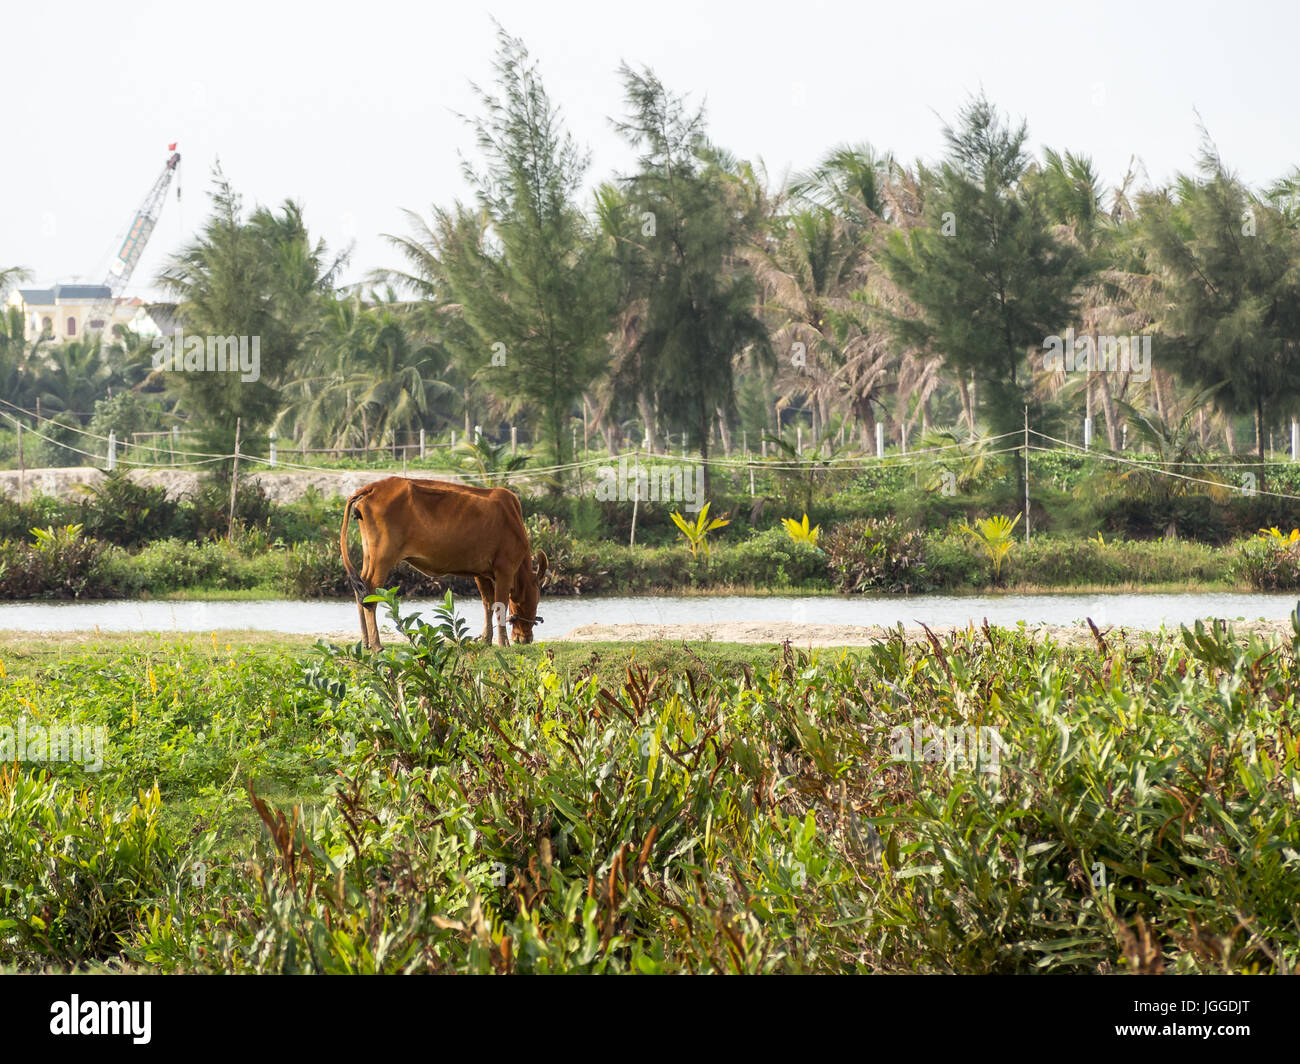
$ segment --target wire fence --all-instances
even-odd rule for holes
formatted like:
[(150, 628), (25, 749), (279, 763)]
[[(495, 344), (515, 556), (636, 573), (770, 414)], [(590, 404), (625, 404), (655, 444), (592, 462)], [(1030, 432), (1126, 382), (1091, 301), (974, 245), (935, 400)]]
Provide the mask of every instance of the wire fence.
[[(948, 457), (982, 459), (1027, 451), (1039, 453), (1076, 456), (1214, 490), (1300, 502), (1300, 495), (1228, 484), (1224, 480), (1180, 471), (1231, 469), (1243, 473), (1297, 465), (1294, 457), (1283, 460), (1244, 459), (1236, 461), (1182, 459), (1163, 467), (1154, 456), (1134, 458), (1099, 448), (1088, 448), (1030, 428), (993, 436), (909, 450), (877, 450), (877, 454), (825, 454), (829, 440), (813, 441), (807, 453), (789, 456), (753, 454), (710, 456), (706, 463), (721, 470), (749, 473), (753, 495), (753, 473), (807, 473), (932, 466)], [(267, 437), (268, 454), (253, 454), (239, 447), (236, 453), (220, 454), (179, 448), (181, 432), (140, 433), (136, 436), (169, 438), (168, 446), (122, 440), (41, 416), (0, 398), (0, 416), (20, 433), (91, 460), (91, 464), (111, 470), (121, 463), (134, 468), (201, 472), (219, 463), (239, 461), (268, 469), (315, 473), (332, 472), (328, 466), (307, 464), (306, 454), (390, 456), (406, 465), (414, 452), (423, 460), (445, 453), (449, 459), (455, 444), (420, 440), (366, 447), (281, 447), (275, 437)], [(635, 469), (666, 464), (702, 465), (707, 460), (698, 454), (673, 455), (637, 448), (619, 453), (590, 456), (565, 463), (488, 473), (494, 483), (521, 484), (617, 463), (631, 463)], [(104, 446), (99, 450), (88, 450), (53, 437), (18, 420), (21, 416)], [(447, 464), (446, 472), (466, 473), (466, 467)], [(149, 460), (150, 456), (165, 456), (165, 461)], [(298, 462), (286, 458), (297, 454)]]

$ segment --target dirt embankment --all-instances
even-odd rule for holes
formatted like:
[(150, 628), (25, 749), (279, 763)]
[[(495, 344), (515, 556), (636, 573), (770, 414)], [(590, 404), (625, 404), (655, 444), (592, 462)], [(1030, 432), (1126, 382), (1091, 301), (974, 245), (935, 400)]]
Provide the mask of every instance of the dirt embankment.
[[(278, 504), (296, 501), (312, 487), (325, 498), (347, 497), (364, 485), (391, 475), (402, 475), (401, 470), (329, 471), (245, 471), (241, 469), (241, 478), (260, 485), (272, 501)], [(11, 497), (28, 499), (40, 494), (71, 501), (81, 497), (88, 485), (92, 485), (103, 479), (103, 472), (93, 467), (27, 469), (22, 475), (16, 470), (0, 470), (0, 492)], [(177, 498), (197, 491), (201, 474), (189, 470), (151, 469), (132, 469), (129, 474), (132, 480), (143, 485), (162, 485), (170, 497)], [(452, 475), (421, 473), (422, 478), (459, 480)]]

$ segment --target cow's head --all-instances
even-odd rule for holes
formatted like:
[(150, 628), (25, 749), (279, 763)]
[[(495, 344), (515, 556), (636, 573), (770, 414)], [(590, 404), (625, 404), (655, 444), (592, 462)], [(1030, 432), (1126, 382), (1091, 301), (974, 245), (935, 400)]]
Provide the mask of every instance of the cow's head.
[(535, 568), (525, 565), (521, 569), (510, 603), (512, 629), (511, 636), (514, 643), (531, 643), (533, 639), (533, 630), (536, 623), (542, 623), (537, 614), (540, 595), (539, 587), (549, 565), (545, 552), (538, 550), (535, 556)]

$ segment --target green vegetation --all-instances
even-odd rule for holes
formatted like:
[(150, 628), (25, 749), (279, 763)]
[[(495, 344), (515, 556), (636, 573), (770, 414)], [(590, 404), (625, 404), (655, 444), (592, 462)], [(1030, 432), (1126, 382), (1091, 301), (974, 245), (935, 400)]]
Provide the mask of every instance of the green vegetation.
[(78, 651), (7, 639), (0, 653), (0, 720), (33, 728), (76, 724), (105, 728), (102, 772), (59, 761), (0, 768), (0, 966), (16, 969), (281, 972), (456, 971), (1294, 972), (1300, 956), (1293, 902), (1300, 829), (1295, 715), (1300, 638), (1275, 646), (1200, 627), (1141, 644), (1067, 648), (995, 628), (909, 645), (899, 633), (861, 650), (802, 655), (787, 648), (574, 646), (496, 650), (460, 645), (447, 615), (407, 628), (414, 641), (372, 656), (336, 646), (305, 653), (276, 640), (238, 648), (210, 639), (121, 637)]

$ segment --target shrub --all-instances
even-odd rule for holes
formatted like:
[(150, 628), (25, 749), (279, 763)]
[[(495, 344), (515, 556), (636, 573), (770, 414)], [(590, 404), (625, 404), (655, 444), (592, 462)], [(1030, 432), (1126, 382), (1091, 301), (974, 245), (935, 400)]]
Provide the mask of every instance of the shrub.
[[(180, 508), (181, 520), (179, 529), (185, 537), (194, 540), (222, 538), (229, 532), (231, 483), (229, 474), (206, 476), (193, 497), (184, 501)], [(245, 477), (240, 479), (236, 492), (235, 518), (237, 524), (266, 528), (275, 508), (260, 485)]]
[(78, 517), (77, 507), (51, 496), (38, 495), (21, 502), (0, 493), (0, 539), (25, 540), (33, 527), (61, 526), (77, 522)]
[(1249, 582), (1255, 588), (1265, 591), (1295, 590), (1300, 587), (1300, 542), (1293, 542), (1283, 538), (1259, 537), (1240, 544), (1233, 568), (1234, 575)]
[(16, 765), (0, 768), (0, 898), (0, 962), (54, 964), (68, 968), (116, 956), (143, 909), (178, 882), (176, 849), (160, 822), (161, 805), (157, 785), (124, 808), (107, 794), (92, 790), (77, 790), (38, 771), (22, 772)]
[(827, 555), (810, 542), (792, 539), (782, 527), (775, 527), (756, 533), (743, 541), (718, 547), (712, 556), (711, 575), (725, 583), (741, 586), (754, 586), (784, 588), (826, 588), (830, 586)]
[(136, 484), (125, 470), (119, 468), (105, 474), (104, 478), (90, 487), (87, 496), (80, 504), (81, 522), (90, 536), (121, 546), (131, 547), (172, 535), (176, 521), (177, 505), (161, 486), (147, 486)]
[(563, 522), (542, 514), (536, 514), (525, 520), (533, 553), (545, 551), (548, 561), (548, 569), (541, 586), (542, 595), (579, 595), (605, 589), (610, 571), (608, 563), (592, 545), (579, 544)]
[(892, 518), (843, 521), (828, 533), (825, 547), (833, 581), (841, 592), (885, 591), (892, 593), (908, 593), (927, 589), (930, 585), (926, 539), (920, 531), (905, 528)]
[(23, 543), (7, 540), (0, 542), (0, 596), (13, 599), (53, 598), (58, 599), (102, 597), (111, 592), (111, 582), (106, 568), (105, 545), (97, 540), (83, 536), (81, 525), (68, 525), (61, 528), (33, 529), (34, 543)]
[(116, 554), (109, 562), (112, 585), (122, 594), (158, 594), (184, 589), (244, 590), (268, 581), (279, 562), (277, 552), (254, 557), (245, 556), (237, 547), (223, 540), (212, 540), (201, 543), (190, 543), (175, 539), (167, 539), (150, 544), (134, 554)]

